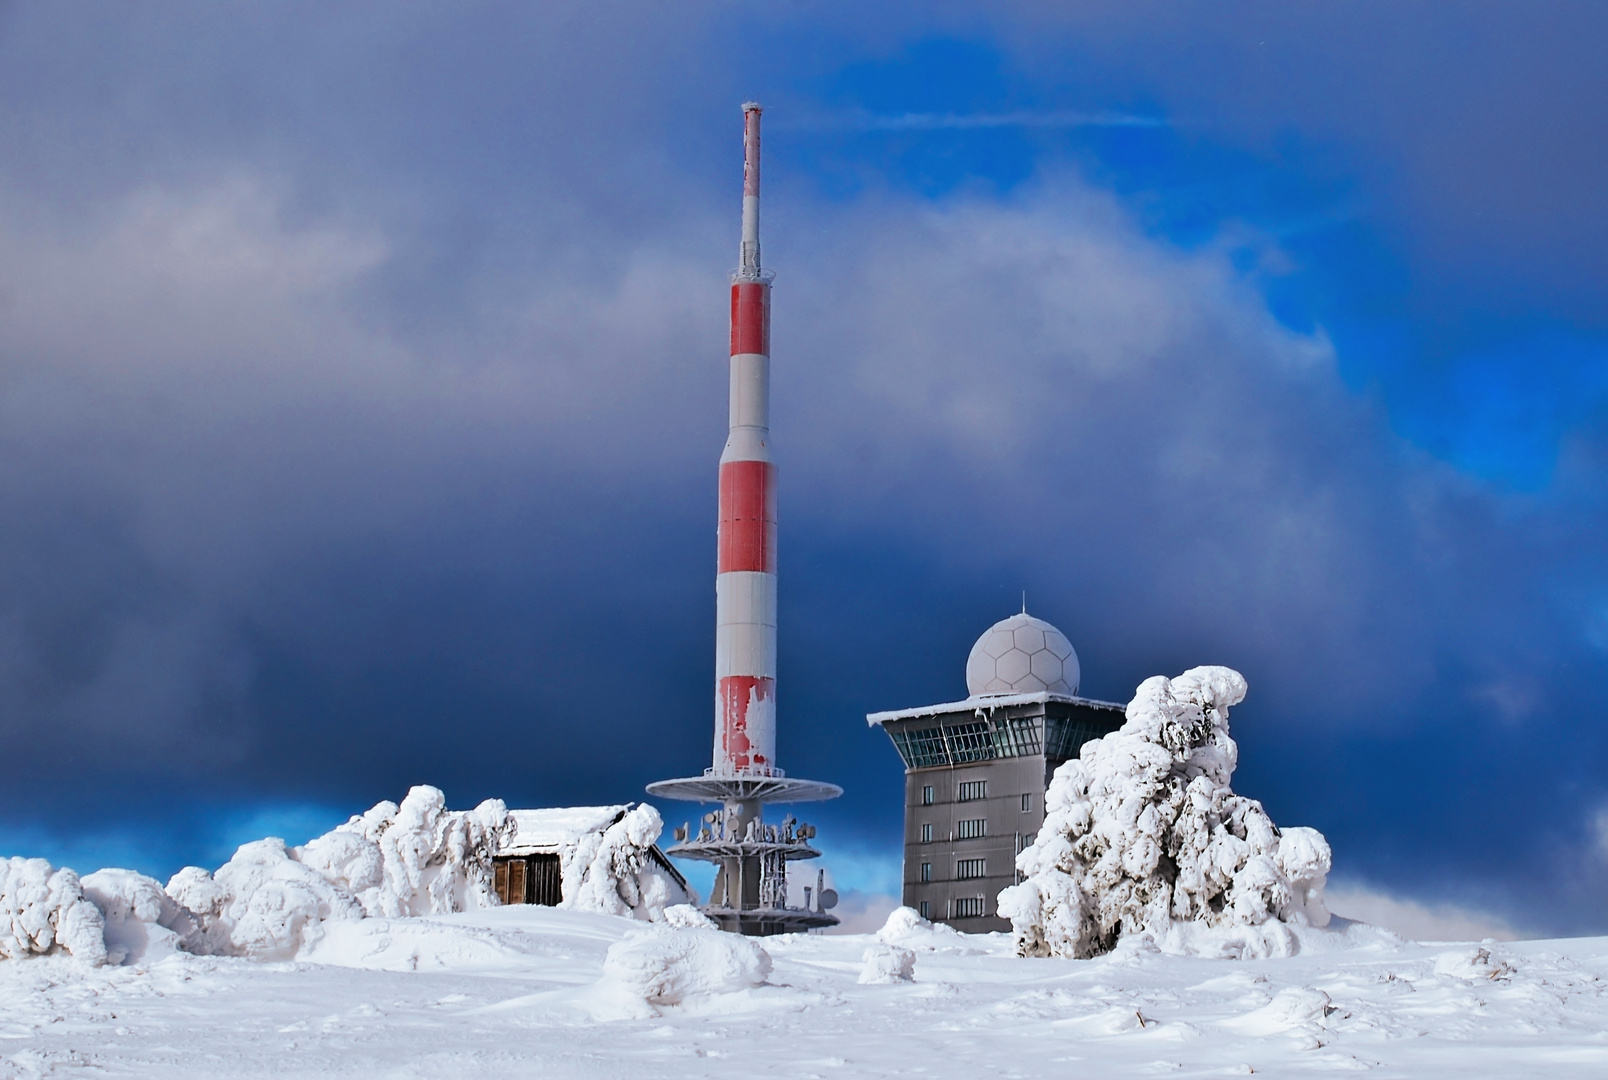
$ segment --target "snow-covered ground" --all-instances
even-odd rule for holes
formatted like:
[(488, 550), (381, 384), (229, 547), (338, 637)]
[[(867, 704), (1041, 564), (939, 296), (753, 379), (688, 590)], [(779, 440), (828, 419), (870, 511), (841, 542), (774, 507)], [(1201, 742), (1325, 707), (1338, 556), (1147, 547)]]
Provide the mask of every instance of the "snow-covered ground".
[[(1223, 960), (1163, 955), (1127, 942), (1098, 959), (1016, 958), (1007, 935), (977, 937), (917, 928), (884, 945), (871, 935), (795, 936), (763, 940), (772, 968), (762, 986), (701, 994), (695, 979), (679, 1005), (653, 1004), (603, 971), (611, 945), (637, 959), (672, 936), (712, 934), (603, 915), (523, 906), (451, 914), (332, 923), (317, 944), (292, 963), (171, 953), (127, 966), (90, 967), (61, 954), (0, 962), (0, 1077), (68, 1075), (191, 1077), (309, 1076), (440, 1077), (998, 1077), (1257, 1074), (1302, 1077), (1347, 1070), (1402, 1077), (1600, 1077), (1608, 1074), (1608, 938), (1473, 944), (1417, 944), (1356, 924), (1302, 932), (1301, 952), (1285, 959)], [(913, 981), (899, 979), (901, 947), (914, 955)], [(738, 983), (760, 977), (755, 968), (722, 968)], [(888, 982), (861, 983), (879, 970)]]

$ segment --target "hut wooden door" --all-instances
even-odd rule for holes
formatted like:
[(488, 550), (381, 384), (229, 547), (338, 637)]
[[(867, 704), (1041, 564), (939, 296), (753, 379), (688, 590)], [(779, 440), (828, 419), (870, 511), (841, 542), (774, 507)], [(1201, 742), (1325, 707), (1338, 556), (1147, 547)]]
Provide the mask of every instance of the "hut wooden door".
[(514, 857), (502, 857), (493, 862), (494, 891), (503, 904), (530, 904), (556, 906), (562, 901), (562, 877), (560, 856), (556, 853)]
[(527, 894), (529, 903), (548, 906), (556, 906), (562, 901), (562, 885), (560, 856), (555, 853), (534, 855), (529, 860)]

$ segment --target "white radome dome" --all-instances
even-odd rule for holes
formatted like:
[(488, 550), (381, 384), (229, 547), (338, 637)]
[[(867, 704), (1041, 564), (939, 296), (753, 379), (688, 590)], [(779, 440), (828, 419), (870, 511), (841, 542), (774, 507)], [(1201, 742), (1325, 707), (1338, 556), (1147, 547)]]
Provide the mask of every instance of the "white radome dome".
[(1024, 612), (996, 623), (977, 640), (968, 657), (966, 672), (968, 692), (973, 697), (1044, 692), (1073, 696), (1077, 693), (1081, 674), (1078, 658), (1069, 640), (1055, 627)]

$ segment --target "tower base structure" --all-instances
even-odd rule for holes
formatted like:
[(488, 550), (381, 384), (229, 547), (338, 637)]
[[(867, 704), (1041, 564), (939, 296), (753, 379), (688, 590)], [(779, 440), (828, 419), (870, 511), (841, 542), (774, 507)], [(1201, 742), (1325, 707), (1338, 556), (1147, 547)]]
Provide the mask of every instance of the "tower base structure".
[(834, 926), (840, 921), (827, 911), (836, 904), (836, 893), (824, 887), (824, 874), (818, 874), (815, 887), (805, 886), (803, 907), (788, 906), (788, 863), (815, 858), (821, 854), (808, 844), (815, 834), (814, 827), (797, 821), (790, 815), (776, 825), (763, 821), (764, 804), (820, 801), (838, 797), (843, 790), (834, 784), (785, 777), (777, 769), (768, 774), (719, 774), (710, 768), (700, 777), (666, 780), (648, 785), (647, 793), (664, 798), (720, 804), (719, 810), (705, 814), (696, 830), (690, 823), (675, 830), (676, 843), (666, 850), (668, 855), (715, 863), (717, 870), (714, 886), (703, 912), (724, 930), (751, 936), (766, 936)]

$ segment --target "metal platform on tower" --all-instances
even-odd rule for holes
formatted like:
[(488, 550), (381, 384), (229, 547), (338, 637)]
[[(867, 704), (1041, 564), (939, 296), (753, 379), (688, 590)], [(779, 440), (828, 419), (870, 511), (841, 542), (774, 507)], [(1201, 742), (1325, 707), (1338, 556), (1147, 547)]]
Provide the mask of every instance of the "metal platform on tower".
[(786, 777), (777, 769), (770, 775), (717, 774), (713, 769), (707, 769), (702, 777), (675, 779), (656, 782), (647, 786), (648, 792), (659, 797), (702, 802), (757, 801), (763, 803), (795, 803), (823, 801), (840, 797), (843, 789), (835, 784)]
[(839, 920), (826, 912), (837, 903), (835, 892), (825, 887), (824, 875), (818, 872), (814, 886), (803, 887), (803, 907), (788, 907), (788, 862), (817, 858), (821, 854), (809, 844), (816, 830), (789, 815), (777, 825), (762, 821), (764, 803), (818, 801), (842, 794), (836, 785), (781, 776), (716, 775), (711, 768), (703, 777), (664, 781), (649, 785), (648, 792), (662, 797), (720, 803), (722, 809), (705, 814), (696, 829), (689, 823), (674, 830), (676, 843), (666, 851), (669, 855), (714, 863), (718, 872), (709, 902), (702, 910), (725, 930), (756, 937), (835, 926)]

